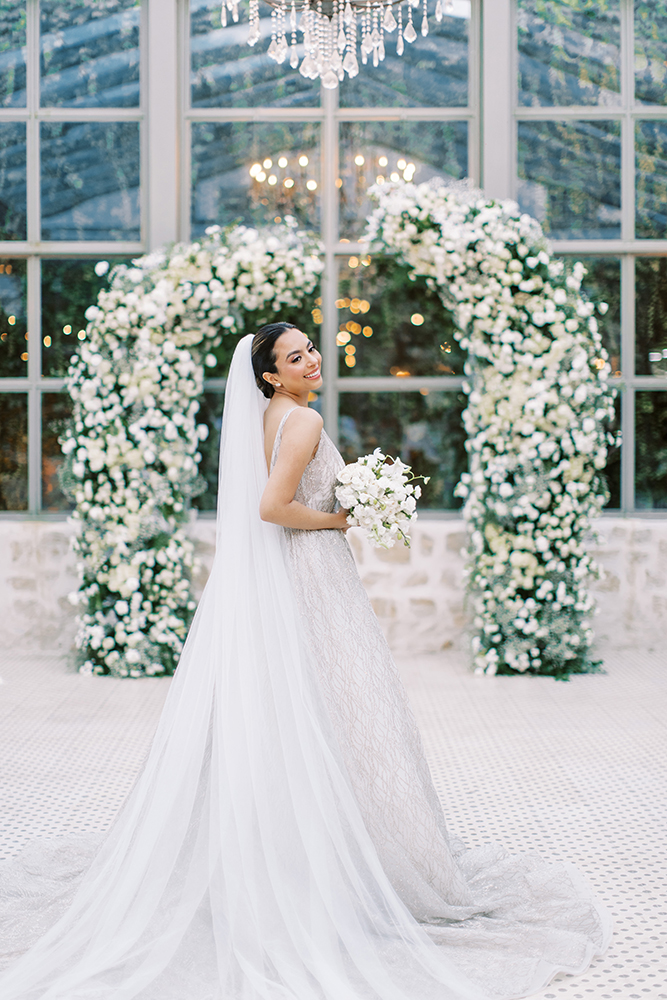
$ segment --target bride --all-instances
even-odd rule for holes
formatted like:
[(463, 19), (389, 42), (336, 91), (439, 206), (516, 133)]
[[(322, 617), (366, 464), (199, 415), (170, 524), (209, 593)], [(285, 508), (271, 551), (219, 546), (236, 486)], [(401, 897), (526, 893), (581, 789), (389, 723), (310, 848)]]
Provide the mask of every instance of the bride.
[(543, 987), (558, 970), (579, 973), (608, 946), (609, 919), (573, 866), (548, 863), (535, 854), (512, 856), (495, 844), (470, 850), (449, 834), (399, 676), (363, 588), (345, 536), (346, 511), (335, 511), (334, 487), (343, 461), (306, 400), (321, 383), (320, 356), (306, 336), (288, 323), (274, 323), (241, 340), (234, 355), (227, 387), (222, 431), (216, 559), (175, 674), (147, 763), (102, 846), (85, 838), (36, 844), (0, 869), (4, 949), (10, 965), (0, 980), (2, 1000), (482, 1000), (525, 996)]

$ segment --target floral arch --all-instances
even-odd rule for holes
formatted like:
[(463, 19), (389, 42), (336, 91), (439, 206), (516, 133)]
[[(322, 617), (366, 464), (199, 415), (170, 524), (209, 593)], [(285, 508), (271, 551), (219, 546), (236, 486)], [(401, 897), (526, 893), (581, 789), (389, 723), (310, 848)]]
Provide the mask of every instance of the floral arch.
[[(369, 221), (368, 234), (375, 252), (391, 254), (428, 283), (455, 318), (460, 345), (468, 351), (465, 419), (471, 468), (458, 486), (470, 530), (468, 581), (474, 609), (474, 663), (479, 672), (531, 672), (563, 676), (596, 668), (589, 655), (593, 603), (585, 583), (596, 570), (584, 541), (607, 496), (602, 474), (612, 437), (607, 428), (613, 414), (613, 397), (593, 305), (581, 295), (582, 264), (569, 270), (551, 258), (540, 227), (511, 203), (490, 202), (475, 192), (403, 184), (374, 189), (377, 206)], [(289, 308), (291, 317), (308, 312), (323, 267), (318, 242), (290, 224), (257, 231), (240, 226), (224, 233), (214, 226), (203, 240), (115, 268), (110, 287), (88, 311), (87, 337), (72, 360), (67, 384), (74, 403), (73, 421), (63, 438), (63, 483), (76, 502), (74, 517), (81, 527), (75, 542), (83, 584), (72, 598), (81, 605), (77, 641), (84, 671), (128, 676), (173, 673), (195, 606), (189, 582), (195, 559), (187, 531), (189, 499), (203, 488), (197, 447), (206, 429), (196, 421), (205, 365), (228, 358), (239, 336)]]
[(610, 430), (615, 392), (607, 380), (611, 369), (601, 342), (596, 315), (606, 313), (606, 303), (592, 304), (580, 291), (585, 269), (581, 262), (568, 269), (562, 261), (552, 259), (540, 226), (511, 202), (488, 201), (480, 192), (457, 190), (425, 184), (375, 187), (376, 208), (369, 221), (368, 234), (375, 251), (395, 254), (415, 276), (423, 277), (455, 318), (455, 336), (469, 355), (466, 365), (468, 404), (464, 414), (470, 467), (456, 490), (465, 499), (464, 514), (469, 529), (468, 582), (473, 614), (473, 649), (475, 670), (482, 673), (537, 673), (561, 677), (598, 668), (590, 656), (594, 603), (586, 583), (599, 572), (586, 547), (587, 537), (608, 496), (604, 474), (609, 446), (617, 442)]

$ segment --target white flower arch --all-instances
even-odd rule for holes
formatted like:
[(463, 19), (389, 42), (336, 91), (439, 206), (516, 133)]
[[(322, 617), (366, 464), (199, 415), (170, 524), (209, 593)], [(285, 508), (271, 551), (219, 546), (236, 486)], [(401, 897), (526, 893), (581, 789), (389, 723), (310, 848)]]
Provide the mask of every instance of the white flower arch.
[(171, 673), (175, 667), (195, 606), (189, 581), (194, 564), (193, 546), (187, 535), (188, 500), (204, 487), (198, 472), (199, 445), (208, 428), (196, 422), (206, 363), (215, 364), (216, 354), (229, 357), (240, 335), (280, 315), (304, 308), (322, 272), (320, 245), (290, 222), (259, 231), (241, 226), (225, 232), (214, 226), (203, 240), (147, 256), (113, 270), (110, 286), (87, 312), (86, 338), (71, 362), (67, 384), (73, 403), (73, 419), (61, 442), (66, 458), (61, 479), (76, 504), (73, 516), (80, 529), (74, 542), (83, 583), (72, 601), (81, 605), (77, 638), (83, 671), (128, 676)]
[(603, 474), (609, 446), (617, 441), (608, 429), (614, 416), (614, 391), (607, 380), (610, 370), (594, 313), (605, 314), (606, 304), (593, 305), (580, 291), (586, 268), (579, 262), (571, 268), (552, 258), (540, 226), (513, 203), (488, 200), (479, 192), (428, 185), (380, 185), (372, 190), (377, 206), (369, 220), (368, 237), (375, 252), (391, 253), (436, 291), (458, 325), (457, 340), (468, 353), (466, 366), (468, 403), (464, 416), (470, 465), (456, 492), (465, 499), (464, 514), (469, 526), (468, 580), (474, 612), (473, 661), (478, 672), (528, 672), (560, 676), (597, 669), (590, 656), (594, 604), (586, 583), (598, 570), (586, 548), (586, 538), (608, 495)]

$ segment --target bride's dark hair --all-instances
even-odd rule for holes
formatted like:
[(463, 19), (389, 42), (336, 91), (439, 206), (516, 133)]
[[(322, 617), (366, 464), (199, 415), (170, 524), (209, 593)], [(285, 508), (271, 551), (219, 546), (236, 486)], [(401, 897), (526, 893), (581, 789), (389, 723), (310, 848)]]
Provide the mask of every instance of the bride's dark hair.
[(266, 398), (270, 399), (274, 393), (274, 387), (263, 378), (263, 372), (277, 373), (275, 352), (274, 348), (276, 342), (282, 334), (291, 329), (299, 329), (294, 324), (287, 322), (276, 322), (261, 327), (254, 335), (251, 352), (253, 370), (257, 386)]

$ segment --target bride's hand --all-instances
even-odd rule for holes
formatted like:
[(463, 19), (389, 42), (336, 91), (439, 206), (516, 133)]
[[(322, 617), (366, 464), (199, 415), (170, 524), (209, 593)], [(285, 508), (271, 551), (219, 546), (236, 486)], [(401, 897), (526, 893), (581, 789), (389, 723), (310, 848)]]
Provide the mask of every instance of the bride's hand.
[(348, 531), (349, 525), (347, 522), (347, 518), (349, 514), (349, 511), (345, 509), (341, 509), (332, 516), (337, 519), (338, 523), (332, 524), (332, 528), (340, 530), (344, 532)]

